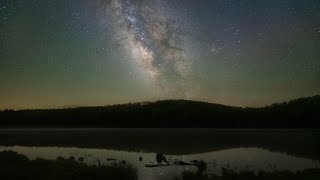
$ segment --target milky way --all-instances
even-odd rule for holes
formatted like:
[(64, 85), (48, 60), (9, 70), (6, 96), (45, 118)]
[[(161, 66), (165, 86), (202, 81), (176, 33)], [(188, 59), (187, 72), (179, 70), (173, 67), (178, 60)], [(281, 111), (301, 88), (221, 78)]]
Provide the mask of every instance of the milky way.
[(100, 105), (147, 101), (153, 101), (161, 99), (186, 99), (238, 106), (248, 106), (252, 107), (263, 106), (276, 102), (281, 102), (301, 97), (320, 94), (320, 0), (278, 0), (277, 2), (268, 0), (115, 0), (53, 0), (49, 1), (37, 0), (3, 0), (0, 4), (0, 109), (15, 108), (13, 109)]
[(111, 21), (114, 29), (115, 37), (115, 41), (121, 46), (119, 46), (129, 57), (130, 62), (134, 67), (137, 72), (144, 76), (145, 81), (163, 93), (165, 92), (170, 93), (175, 92), (188, 98), (190, 86), (190, 75), (192, 71), (192, 60), (190, 54), (188, 57), (189, 48), (187, 35), (183, 30), (187, 24), (180, 18), (179, 13), (173, 13), (173, 9), (164, 1), (154, 0), (129, 1), (127, 0), (111, 0), (109, 1), (103, 1), (104, 13), (104, 17)]

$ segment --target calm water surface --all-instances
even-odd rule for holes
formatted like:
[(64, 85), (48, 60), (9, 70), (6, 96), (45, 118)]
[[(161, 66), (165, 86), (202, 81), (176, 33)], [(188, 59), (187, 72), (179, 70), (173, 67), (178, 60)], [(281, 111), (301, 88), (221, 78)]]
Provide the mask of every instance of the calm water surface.
[[(93, 130), (87, 129), (23, 129), (0, 130), (0, 151), (9, 150), (25, 155), (31, 159), (39, 158), (50, 159), (55, 159), (60, 156), (67, 158), (72, 156), (76, 159), (83, 157), (86, 164), (109, 164), (126, 161), (137, 169), (140, 180), (160, 179), (172, 179), (180, 176), (183, 171), (196, 171), (198, 167), (191, 165), (184, 166), (180, 165), (174, 165), (174, 162), (181, 161), (189, 163), (194, 160), (203, 160), (207, 165), (207, 174), (217, 174), (221, 173), (221, 168), (226, 167), (231, 168), (237, 171), (244, 170), (253, 170), (257, 172), (260, 170), (271, 171), (275, 169), (280, 170), (288, 170), (295, 171), (309, 168), (320, 167), (320, 161), (315, 158), (308, 158), (306, 152), (317, 151), (317, 145), (318, 131), (293, 130), (289, 131), (271, 130), (245, 130), (241, 131), (237, 130), (223, 130), (225, 131), (211, 129), (201, 130), (190, 129), (178, 130), (167, 129), (144, 130), (120, 129), (116, 130), (104, 129)], [(150, 164), (157, 165), (156, 154), (160, 152), (163, 153), (171, 165), (151, 168), (145, 166)], [(299, 147), (296, 152), (286, 152), (280, 144), (279, 139), (286, 139), (284, 146), (293, 147), (293, 145), (299, 146), (307, 141), (309, 146)], [(68, 147), (68, 139), (73, 139), (77, 142), (81, 142), (78, 147), (75, 143)], [(242, 145), (231, 141), (249, 142)], [(267, 137), (272, 138), (279, 137), (274, 141), (269, 141)], [(89, 142), (85, 142), (96, 138), (96, 143)], [(49, 141), (48, 144), (43, 144), (42, 139)], [(238, 139), (229, 140), (233, 137), (241, 137)], [(195, 142), (199, 137), (203, 141)], [(243, 140), (241, 136), (248, 138)], [(175, 148), (175, 142), (179, 147)], [(187, 149), (193, 149), (196, 151), (190, 151)], [(84, 141), (77, 141), (78, 138)], [(201, 144), (206, 142), (206, 146)], [(255, 138), (250, 139), (251, 135)], [(275, 151), (278, 147), (279, 151)], [(177, 148), (177, 152), (173, 151)], [(261, 141), (268, 141), (264, 143)]]

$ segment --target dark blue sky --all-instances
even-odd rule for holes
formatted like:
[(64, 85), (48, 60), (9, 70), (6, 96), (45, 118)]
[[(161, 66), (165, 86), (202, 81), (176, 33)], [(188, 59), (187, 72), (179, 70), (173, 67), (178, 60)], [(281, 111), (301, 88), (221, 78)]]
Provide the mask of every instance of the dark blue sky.
[(259, 106), (300, 97), (320, 94), (320, 0), (200, 0), (73, 0), (50, 0), (46, 1), (36, 0), (5, 0), (0, 2), (0, 108), (42, 108), (95, 105), (102, 105), (140, 101), (151, 101), (161, 99), (191, 99), (240, 106)]

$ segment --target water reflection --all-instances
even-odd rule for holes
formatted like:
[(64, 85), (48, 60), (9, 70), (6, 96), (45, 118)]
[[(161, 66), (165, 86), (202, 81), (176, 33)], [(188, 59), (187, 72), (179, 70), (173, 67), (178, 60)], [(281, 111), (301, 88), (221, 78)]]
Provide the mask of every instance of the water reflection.
[[(157, 153), (134, 152), (120, 151), (101, 149), (72, 148), (60, 147), (36, 147), (14, 146), (11, 147), (1, 146), (0, 151), (11, 150), (24, 155), (31, 159), (41, 158), (53, 160), (60, 156), (67, 158), (73, 156), (75, 159), (91, 165), (98, 165), (99, 163), (107, 165), (116, 162), (132, 164), (138, 171), (138, 176), (140, 180), (153, 179), (171, 179), (180, 176), (183, 171), (196, 171), (198, 166), (190, 165), (203, 160), (206, 164), (206, 174), (217, 174), (221, 173), (221, 168), (226, 167), (231, 168), (237, 171), (244, 170), (260, 171), (259, 170), (271, 171), (275, 169), (280, 170), (289, 170), (294, 171), (317, 167), (320, 167), (320, 162), (304, 158), (299, 158), (285, 154), (270, 151), (258, 148), (236, 148), (204, 153), (187, 155), (164, 155), (167, 162), (162, 162), (163, 166), (157, 167)], [(181, 164), (181, 162), (185, 163), (187, 164)]]

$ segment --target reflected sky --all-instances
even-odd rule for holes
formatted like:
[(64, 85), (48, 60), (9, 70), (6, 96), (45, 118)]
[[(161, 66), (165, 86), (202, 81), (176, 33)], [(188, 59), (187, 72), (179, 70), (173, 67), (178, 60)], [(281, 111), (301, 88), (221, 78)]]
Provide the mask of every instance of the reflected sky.
[[(175, 165), (164, 167), (148, 168), (144, 166), (147, 164), (157, 164), (156, 157), (156, 153), (134, 152), (109, 150), (105, 149), (70, 148), (60, 147), (37, 147), (15, 146), (10, 147), (0, 146), (0, 151), (8, 150), (12, 150), (20, 154), (26, 155), (29, 159), (41, 158), (53, 160), (60, 156), (63, 157), (68, 158), (72, 156), (76, 159), (83, 157), (85, 163), (92, 165), (98, 165), (98, 159), (101, 164), (111, 164), (115, 162), (120, 162), (124, 160), (138, 169), (138, 176), (140, 180), (144, 180), (157, 179), (161, 180), (168, 179), (172, 179), (175, 177), (179, 177), (183, 171), (195, 171), (198, 169), (193, 166), (181, 166)], [(180, 155), (165, 155), (170, 164), (172, 164), (176, 161), (180, 161), (189, 162), (193, 160), (203, 160), (207, 165), (207, 174), (217, 174), (221, 173), (221, 168), (226, 167), (230, 167), (236, 171), (245, 170), (253, 170), (257, 172), (260, 170), (271, 171), (275, 168), (278, 170), (287, 170), (294, 171), (317, 167), (320, 167), (320, 162), (304, 158), (299, 158), (282, 153), (274, 152), (258, 148), (235, 148), (198, 154)], [(116, 159), (111, 161), (107, 158)], [(142, 156), (142, 161), (138, 160)]]

